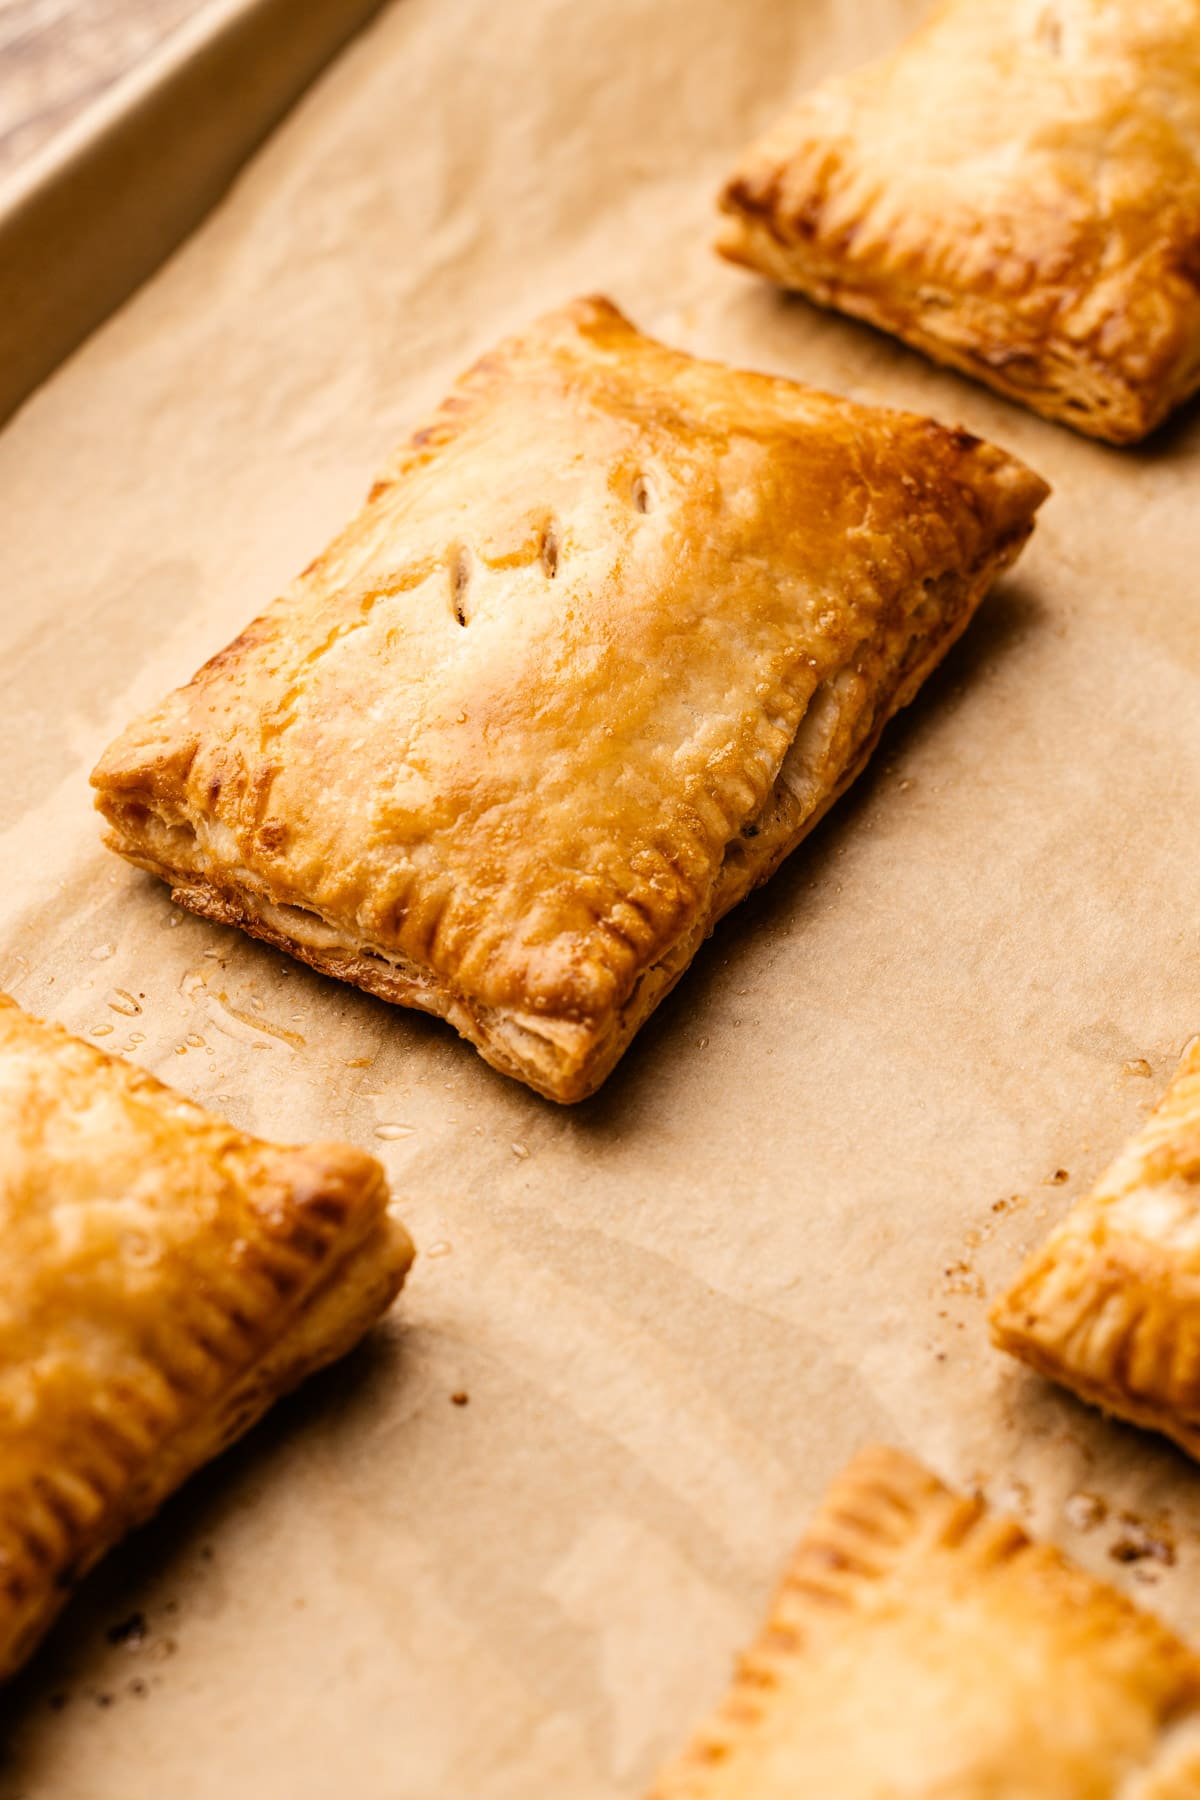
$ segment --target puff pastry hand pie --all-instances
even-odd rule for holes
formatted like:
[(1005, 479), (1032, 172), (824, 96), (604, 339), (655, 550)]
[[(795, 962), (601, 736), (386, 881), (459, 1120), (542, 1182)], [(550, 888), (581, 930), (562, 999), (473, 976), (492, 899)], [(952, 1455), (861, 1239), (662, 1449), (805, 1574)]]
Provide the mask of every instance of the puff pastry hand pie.
[(125, 1530), (151, 1513), (179, 1483), (246, 1429), (272, 1401), (311, 1371), (349, 1349), (397, 1293), (413, 1255), (407, 1235), (389, 1216), (383, 1171), (374, 1160), (340, 1143), (286, 1149), (247, 1137), (137, 1070), (26, 1014), (0, 994), (0, 1218), (4, 1248), (0, 1282), (0, 1677), (23, 1661), (59, 1609), (67, 1590)]
[(897, 54), (817, 89), (750, 150), (724, 191), (721, 252), (828, 306), (867, 320), (1054, 419), (1117, 443), (1139, 440), (1200, 385), (1200, 0), (942, 0), (929, 21)]
[(1158, 1108), (1089, 1196), (1076, 1204), (992, 1310), (992, 1327), (995, 1343), (1114, 1415), (1165, 1433), (1193, 1455), (1200, 1458), (1200, 1040), (1195, 1039)]
[(887, 718), (911, 697), (1028, 536), (1046, 485), (1015, 460), (966, 434), (675, 353), (641, 335), (609, 303), (593, 299), (565, 308), (479, 362), (385, 473), (363, 511), (283, 598), (160, 708), (132, 726), (104, 755), (93, 777), (114, 848), (171, 884), (176, 901), (212, 919), (232, 923), (384, 998), (444, 1016), (496, 1066), (560, 1102), (593, 1091), (723, 913), (776, 867), (864, 764)]
[(740, 1665), (728, 1697), (685, 1755), (661, 1777), (649, 1800), (1193, 1800), (1200, 1791), (1200, 1661), (1162, 1625), (976, 1500), (959, 1498), (907, 1456), (880, 1448), (861, 1454), (835, 1483), (781, 1585), (765, 1628)]

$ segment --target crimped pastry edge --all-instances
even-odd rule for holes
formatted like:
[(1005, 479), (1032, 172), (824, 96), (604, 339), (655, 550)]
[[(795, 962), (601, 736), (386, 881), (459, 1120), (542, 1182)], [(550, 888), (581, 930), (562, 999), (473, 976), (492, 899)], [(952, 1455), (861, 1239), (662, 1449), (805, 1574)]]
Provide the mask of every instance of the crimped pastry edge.
[[(1200, 1036), (1191, 1040), (1153, 1112), (1090, 1191), (1077, 1200), (1025, 1262), (1013, 1283), (997, 1298), (988, 1315), (993, 1344), (1113, 1418), (1160, 1433), (1200, 1461), (1200, 1340), (1179, 1331), (1191, 1309), (1187, 1296), (1171, 1290), (1181, 1277), (1168, 1250), (1111, 1222), (1111, 1211), (1171, 1174), (1190, 1137), (1200, 1131), (1195, 1107), (1200, 1096)], [(1158, 1395), (1130, 1369), (1130, 1345), (1147, 1316), (1155, 1327), (1149, 1337), (1154, 1371), (1162, 1391)], [(1088, 1341), (1102, 1325), (1104, 1342), (1096, 1351)], [(1104, 1228), (1101, 1236), (1087, 1229), (1093, 1220)], [(1138, 1354), (1145, 1355), (1146, 1338), (1137, 1340)]]
[[(310, 1292), (305, 1312), (201, 1415), (157, 1448), (148, 1478), (132, 1488), (106, 1529), (71, 1570), (69, 1579), (45, 1588), (35, 1584), (23, 1614), (16, 1617), (6, 1644), (0, 1646), (0, 1682), (10, 1678), (39, 1645), (83, 1578), (132, 1530), (149, 1520), (178, 1488), (250, 1430), (276, 1402), (313, 1373), (348, 1353), (387, 1309), (401, 1290), (416, 1253), (407, 1232), (391, 1212), (385, 1212), (372, 1231), (327, 1269), (325, 1278)], [(329, 1326), (340, 1317), (338, 1331), (329, 1334)]]
[(884, 1445), (867, 1445), (835, 1477), (784, 1570), (756, 1638), (737, 1661), (735, 1676), (716, 1708), (653, 1784), (646, 1800), (706, 1800), (710, 1794), (739, 1792), (724, 1779), (725, 1765), (766, 1714), (782, 1669), (810, 1654), (820, 1655), (823, 1635), (839, 1636), (861, 1603), (869, 1615), (873, 1593), (910, 1559), (946, 1553), (981, 1579), (1014, 1563), (1024, 1564), (1027, 1579), (1060, 1583), (1065, 1605), (1084, 1595), (1148, 1655), (1154, 1652), (1173, 1676), (1174, 1700), (1164, 1710), (1149, 1761), (1127, 1773), (1121, 1793), (1125, 1800), (1191, 1800), (1200, 1770), (1200, 1658), (1160, 1620), (1110, 1585), (1088, 1574), (1053, 1544), (1033, 1539), (1017, 1521), (988, 1507), (980, 1494), (959, 1494), (908, 1453)]
[[(1126, 447), (1143, 441), (1200, 388), (1200, 333), (1167, 379), (1152, 385), (1092, 356), (1076, 342), (1053, 334), (1002, 357), (989, 356), (982, 346), (995, 340), (997, 304), (966, 294), (922, 288), (923, 300), (913, 290), (902, 311), (865, 283), (856, 283), (853, 271), (779, 235), (768, 222), (735, 199), (735, 181), (725, 189), (720, 203), (725, 216), (714, 247), (724, 259), (758, 273), (820, 306), (875, 327), (941, 365), (958, 371), (1045, 418), (1117, 447)], [(950, 316), (958, 326), (954, 337), (937, 328), (935, 321)]]
[(1115, 1395), (1112, 1385), (1077, 1370), (1039, 1341), (1025, 1306), (1014, 1306), (1005, 1294), (993, 1309), (988, 1322), (993, 1346), (1015, 1357), (1038, 1375), (1075, 1394), (1080, 1400), (1097, 1408), (1108, 1418), (1165, 1436), (1195, 1460), (1200, 1461), (1200, 1420), (1194, 1425), (1173, 1415), (1168, 1409), (1124, 1393)]
[[(386, 1173), (375, 1159), (345, 1143), (321, 1141), (288, 1147), (250, 1136), (196, 1105), (149, 1073), (26, 1011), (10, 996), (0, 992), (0, 1020), (8, 1015), (16, 1031), (49, 1058), (62, 1057), (64, 1078), (115, 1087), (126, 1103), (182, 1113), (181, 1130), (214, 1140), (200, 1156), (247, 1158), (246, 1187), (287, 1195), (287, 1213), (241, 1265), (276, 1290), (276, 1330), (259, 1314), (251, 1360), (233, 1360), (209, 1338), (213, 1316), (236, 1318), (245, 1276), (199, 1290), (195, 1341), (176, 1332), (182, 1351), (170, 1361), (147, 1361), (156, 1379), (148, 1385), (130, 1374), (97, 1389), (67, 1455), (44, 1469), (25, 1469), (3, 1495), (1, 1573), (4, 1590), (0, 1630), (0, 1680), (28, 1657), (77, 1582), (131, 1527), (150, 1515), (179, 1483), (249, 1427), (285, 1388), (350, 1347), (398, 1292), (414, 1256), (411, 1239), (389, 1209)], [(343, 1324), (321, 1342), (344, 1312)]]

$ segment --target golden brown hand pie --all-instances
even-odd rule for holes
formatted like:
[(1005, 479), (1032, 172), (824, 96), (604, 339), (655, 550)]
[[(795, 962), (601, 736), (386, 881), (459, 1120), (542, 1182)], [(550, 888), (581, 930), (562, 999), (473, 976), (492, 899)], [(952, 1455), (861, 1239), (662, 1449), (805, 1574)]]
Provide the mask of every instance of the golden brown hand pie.
[(862, 1453), (835, 1483), (793, 1560), (759, 1640), (742, 1660), (727, 1698), (684, 1756), (661, 1777), (650, 1800), (1194, 1800), (1200, 1792), (1200, 1660), (1159, 1623), (976, 1500), (960, 1498), (900, 1452), (876, 1449)]
[(1029, 1261), (1012, 1289), (993, 1307), (991, 1328), (997, 1344), (1111, 1413), (1169, 1435), (1194, 1456), (1200, 1457), (1200, 1040), (1193, 1041), (1159, 1107), (1090, 1194), (1078, 1202)]
[(1044, 414), (1116, 443), (1140, 439), (1200, 385), (1200, 0), (942, 0), (929, 21), (897, 54), (818, 88), (749, 151), (723, 193), (723, 253), (824, 304), (863, 318)]
[(0, 1288), (0, 1677), (24, 1660), (61, 1605), (67, 1590), (118, 1537), (153, 1511), (177, 1485), (246, 1429), (281, 1393), (352, 1346), (398, 1292), (413, 1255), (407, 1234), (388, 1214), (384, 1172), (372, 1158), (339, 1143), (283, 1148), (248, 1137), (137, 1070), (28, 1015), (0, 994), (0, 1216), (4, 1248)]
[(999, 450), (924, 419), (854, 405), (787, 382), (691, 359), (643, 337), (607, 302), (580, 301), (481, 360), (384, 474), (365, 509), (291, 590), (159, 709), (137, 722), (107, 751), (93, 777), (115, 849), (170, 883), (178, 903), (246, 930), (387, 999), (444, 1016), (496, 1066), (558, 1101), (576, 1101), (597, 1087), (722, 914), (775, 868), (861, 768), (889, 715), (909, 700), (1027, 538), (1045, 483)]

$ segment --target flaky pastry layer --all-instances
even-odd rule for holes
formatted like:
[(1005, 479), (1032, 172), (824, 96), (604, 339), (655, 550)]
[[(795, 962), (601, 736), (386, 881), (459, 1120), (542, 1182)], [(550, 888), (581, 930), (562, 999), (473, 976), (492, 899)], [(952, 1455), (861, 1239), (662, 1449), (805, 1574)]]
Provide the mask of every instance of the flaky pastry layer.
[(1016, 1283), (992, 1308), (992, 1333), (997, 1344), (1113, 1415), (1167, 1434), (1192, 1455), (1200, 1458), (1200, 1040), (1190, 1045), (1159, 1107), (1088, 1196), (1076, 1204), (1027, 1263)]
[(372, 1158), (336, 1142), (287, 1149), (247, 1137), (139, 1071), (28, 1015), (0, 994), (0, 1214), (5, 1250), (0, 1286), (0, 1677), (10, 1674), (36, 1645), (72, 1586), (112, 1544), (306, 1374), (349, 1349), (395, 1298), (412, 1259), (412, 1244), (388, 1211), (384, 1172)]
[(926, 24), (896, 54), (816, 89), (749, 150), (723, 192), (722, 253), (821, 303), (866, 320), (1043, 414), (1115, 443), (1143, 438), (1200, 385), (1200, 0), (942, 0)]
[(480, 361), (376, 485), (367, 507), (286, 596), (159, 709), (130, 728), (106, 753), (93, 777), (115, 849), (170, 883), (182, 905), (245, 929), (383, 997), (447, 1017), (496, 1066), (561, 1102), (593, 1092), (723, 912), (777, 865), (860, 768), (888, 717), (909, 698), (1027, 538), (1046, 485), (1005, 453), (922, 419), (854, 405), (787, 382), (702, 362), (654, 344), (604, 301), (579, 301)]
[(727, 1697), (684, 1755), (662, 1775), (649, 1800), (977, 1800), (1184, 1800), (1200, 1791), (1200, 1659), (1152, 1618), (974, 1499), (959, 1498), (910, 1458), (891, 1449), (864, 1451), (838, 1478), (795, 1555), (758, 1640), (742, 1658)]

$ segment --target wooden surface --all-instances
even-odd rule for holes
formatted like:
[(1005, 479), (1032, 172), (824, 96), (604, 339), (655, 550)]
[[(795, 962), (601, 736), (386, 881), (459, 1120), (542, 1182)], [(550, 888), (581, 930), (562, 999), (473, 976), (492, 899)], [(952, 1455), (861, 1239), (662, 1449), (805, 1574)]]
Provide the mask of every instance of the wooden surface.
[(200, 5), (201, 0), (0, 0), (0, 180), (43, 146), (128, 70), (143, 58)]

